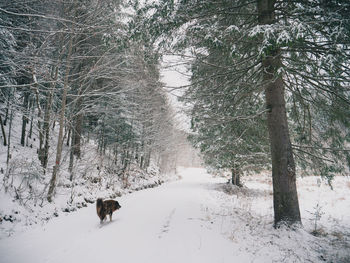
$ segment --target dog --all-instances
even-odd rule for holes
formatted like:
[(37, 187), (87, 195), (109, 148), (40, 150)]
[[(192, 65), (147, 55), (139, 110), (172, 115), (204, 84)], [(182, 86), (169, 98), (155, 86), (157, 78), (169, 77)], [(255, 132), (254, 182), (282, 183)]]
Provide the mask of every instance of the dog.
[(119, 205), (118, 201), (112, 200), (106, 200), (104, 201), (100, 198), (98, 198), (96, 202), (96, 206), (97, 214), (98, 215), (100, 219), (100, 221), (101, 225), (103, 221), (106, 220), (107, 213), (108, 215), (109, 213), (110, 221), (112, 221), (112, 216), (113, 212), (121, 208), (120, 203)]

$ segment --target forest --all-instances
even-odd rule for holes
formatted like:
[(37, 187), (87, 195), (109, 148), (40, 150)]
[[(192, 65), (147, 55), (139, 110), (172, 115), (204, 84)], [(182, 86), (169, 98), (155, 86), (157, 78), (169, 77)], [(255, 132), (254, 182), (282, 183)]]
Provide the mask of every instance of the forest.
[[(317, 182), (333, 190), (339, 177), (350, 187), (347, 180), (350, 170), (350, 2), (346, 0), (217, 0), (159, 0), (155, 1), (117, 0), (2, 0), (0, 4), (0, 191), (0, 229), (4, 232), (0, 236), (10, 236), (17, 231), (15, 225), (39, 224), (95, 203), (98, 197), (115, 199), (133, 192), (160, 186), (171, 181), (186, 179), (181, 173), (181, 167), (204, 167), (210, 173), (225, 179), (235, 191), (243, 191), (258, 174), (268, 174), (271, 181), (272, 225), (276, 231), (282, 227), (295, 230), (303, 227), (303, 202), (298, 191), (298, 178), (317, 178)], [(180, 85), (163, 82), (165, 67), (177, 71), (187, 79), (186, 84)], [(321, 213), (318, 206), (312, 214), (316, 218), (314, 236), (320, 235), (316, 226)], [(350, 230), (342, 240), (349, 249)], [(177, 57), (177, 61), (163, 63), (167, 57)]]
[[(51, 178), (43, 197), (51, 203), (60, 170), (69, 173), (68, 180), (72, 181), (83, 174), (78, 164), (82, 158), (82, 148), (90, 143), (95, 155), (104, 156), (106, 160), (94, 167), (95, 171), (106, 169), (120, 177), (128, 184), (127, 177), (132, 165), (136, 165), (141, 171), (150, 168), (152, 158), (155, 168), (160, 168), (165, 172), (172, 169), (176, 150), (175, 138), (183, 136), (174, 126), (173, 113), (159, 79), (158, 55), (149, 44), (139, 40), (133, 40), (128, 37), (129, 30), (127, 22), (131, 19), (122, 3), (117, 1), (6, 1), (1, 4), (1, 98), (2, 156), (5, 162), (2, 169), (5, 187), (18, 192), (25, 191), (12, 183), (12, 176), (18, 173), (27, 173), (25, 184), (31, 189), (32, 180), (42, 182), (41, 177)], [(21, 160), (15, 152), (33, 148), (31, 160)], [(17, 148), (19, 141), (21, 146)]]

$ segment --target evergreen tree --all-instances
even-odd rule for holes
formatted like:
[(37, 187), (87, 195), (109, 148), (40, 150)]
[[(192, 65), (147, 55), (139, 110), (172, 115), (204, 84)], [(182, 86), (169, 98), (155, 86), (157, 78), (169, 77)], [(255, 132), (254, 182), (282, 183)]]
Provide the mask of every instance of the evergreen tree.
[[(217, 93), (224, 92), (226, 86), (232, 86), (233, 94), (241, 94), (240, 99), (246, 102), (241, 104), (252, 117), (257, 115), (264, 106), (267, 110), (266, 119), (270, 142), (274, 196), (275, 225), (285, 222), (290, 225), (301, 222), (295, 181), (296, 175), (295, 156), (299, 167), (329, 177), (336, 172), (345, 172), (349, 164), (349, 152), (345, 149), (349, 139), (348, 133), (349, 125), (347, 120), (349, 99), (349, 85), (350, 79), (348, 67), (349, 55), (349, 24), (345, 14), (349, 11), (349, 4), (345, 1), (289, 1), (269, 0), (247, 1), (203, 1), (160, 1), (140, 10), (138, 14), (146, 16), (145, 25), (151, 35), (167, 48), (178, 50), (192, 49), (195, 61), (211, 66), (216, 74), (203, 75), (201, 80), (194, 83), (199, 86), (208, 86), (217, 87)], [(222, 50), (229, 63), (216, 62), (211, 64), (210, 58), (215, 55), (215, 50)], [(210, 91), (207, 99), (214, 101), (208, 105), (221, 104), (220, 96)], [(216, 78), (224, 82), (228, 75), (230, 80), (226, 85), (218, 85), (211, 79)], [(255, 104), (250, 102), (253, 98), (264, 98), (264, 104), (259, 101)], [(135, 35), (142, 34), (139, 27), (135, 27)], [(223, 110), (216, 116), (226, 116)]]

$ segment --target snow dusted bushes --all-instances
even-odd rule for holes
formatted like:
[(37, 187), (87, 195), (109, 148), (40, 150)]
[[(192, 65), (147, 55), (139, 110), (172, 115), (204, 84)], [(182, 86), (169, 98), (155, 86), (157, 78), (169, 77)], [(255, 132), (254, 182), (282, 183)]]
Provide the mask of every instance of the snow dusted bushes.
[(45, 184), (44, 175), (39, 163), (33, 160), (30, 160), (19, 157), (17, 157), (10, 160), (6, 171), (3, 177), (3, 186), (5, 191), (13, 198), (18, 201), (21, 205), (25, 205), (28, 201), (32, 202), (36, 205), (39, 201), (41, 202), (46, 193), (42, 190), (46, 190)]
[(160, 174), (159, 168), (152, 163), (148, 170), (141, 169), (137, 163), (132, 163), (129, 170), (122, 174), (122, 167), (114, 167), (114, 169), (107, 165), (109, 159), (99, 156), (97, 159), (95, 153), (82, 151), (82, 157), (74, 168), (74, 174), (73, 181), (69, 180), (70, 174), (64, 169), (57, 183), (54, 202), (48, 203), (46, 199), (47, 188), (49, 183), (49, 176), (45, 175), (39, 161), (30, 161), (26, 158), (14, 157), (9, 164), (9, 168), (7, 173), (1, 174), (0, 201), (1, 199), (0, 214), (2, 221), (0, 224), (0, 237), (11, 235), (20, 229), (31, 225), (42, 224), (51, 219), (59, 216), (63, 213), (68, 213), (95, 203), (95, 200), (99, 197), (106, 199), (115, 199), (125, 194), (144, 189), (155, 187), (160, 185), (165, 181), (171, 178)]
[(241, 188), (225, 183), (219, 183), (215, 185), (213, 193), (215, 200), (220, 200), (220, 206), (213, 209), (207, 209), (208, 218), (212, 221), (220, 222), (220, 231), (232, 241), (233, 250), (236, 245), (239, 250), (255, 256), (255, 261), (262, 262), (270, 262), (275, 258), (281, 257), (275, 262), (304, 262), (308, 260), (312, 262), (349, 262), (350, 256), (349, 252), (350, 230), (348, 226), (350, 222), (350, 217), (348, 211), (348, 186), (349, 178), (340, 176), (335, 178), (333, 182), (333, 190), (327, 185), (327, 181), (320, 181), (317, 176), (297, 177), (299, 199), (304, 201), (301, 207), (301, 215), (303, 219), (303, 228), (299, 229), (290, 228), (283, 226), (278, 229), (273, 229), (271, 225), (273, 218), (271, 214), (272, 209), (272, 187), (269, 173), (260, 173), (262, 174), (248, 175), (245, 179), (245, 187)]

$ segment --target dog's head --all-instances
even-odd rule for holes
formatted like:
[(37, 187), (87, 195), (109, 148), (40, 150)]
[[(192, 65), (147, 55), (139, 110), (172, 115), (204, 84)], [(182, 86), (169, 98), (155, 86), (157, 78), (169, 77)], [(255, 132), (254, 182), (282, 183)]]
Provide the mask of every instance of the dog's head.
[(119, 205), (118, 201), (115, 201), (114, 206), (114, 210), (117, 210), (121, 208), (120, 203)]

